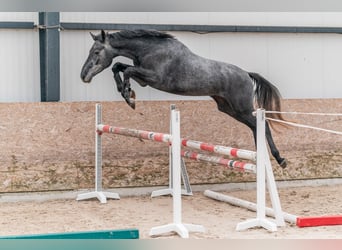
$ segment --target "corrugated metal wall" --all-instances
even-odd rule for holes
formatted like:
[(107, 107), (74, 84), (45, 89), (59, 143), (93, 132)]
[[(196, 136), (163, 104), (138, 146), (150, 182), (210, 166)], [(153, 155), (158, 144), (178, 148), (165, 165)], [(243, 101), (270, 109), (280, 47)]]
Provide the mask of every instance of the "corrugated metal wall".
[[(0, 98), (0, 102), (29, 102), (40, 101), (39, 50), (39, 38), (38, 31), (34, 30), (22, 30), (24, 29), (14, 30), (0, 29)], [(0, 21), (28, 21), (37, 23), (38, 18), (38, 14), (25, 12), (21, 13), (8, 13), (0, 12)]]
[[(219, 33), (199, 34), (188, 32), (172, 32), (176, 37), (196, 53), (202, 56), (235, 64), (247, 70), (261, 73), (278, 87), (285, 98), (342, 98), (342, 86), (339, 73), (342, 62), (342, 36), (337, 34), (230, 33)], [(135, 23), (156, 24), (178, 24), (235, 25), (328, 26), (342, 27), (342, 13), (273, 13), (269, 12), (247, 13), (215, 13), (211, 12), (195, 13), (161, 13), (155, 12), (113, 13), (107, 12), (103, 13), (64, 12), (59, 15), (61, 22)], [(0, 102), (21, 101), (40, 101), (39, 64), (39, 49), (38, 32), (34, 30), (0, 30), (0, 71), (1, 75), (0, 90)], [(61, 63), (60, 67), (61, 75), (61, 101), (110, 100), (122, 100), (121, 96), (117, 93), (110, 68), (104, 71), (93, 79), (92, 84), (85, 84), (81, 81), (79, 76), (82, 65), (92, 44), (92, 40), (87, 31), (66, 31), (61, 31), (60, 38)], [(203, 99), (199, 97), (181, 97), (161, 92), (148, 87), (143, 88), (133, 83), (139, 100)], [(33, 21), (37, 23), (38, 13), (0, 13), (0, 21)], [(114, 61), (130, 62), (124, 58), (118, 58)]]

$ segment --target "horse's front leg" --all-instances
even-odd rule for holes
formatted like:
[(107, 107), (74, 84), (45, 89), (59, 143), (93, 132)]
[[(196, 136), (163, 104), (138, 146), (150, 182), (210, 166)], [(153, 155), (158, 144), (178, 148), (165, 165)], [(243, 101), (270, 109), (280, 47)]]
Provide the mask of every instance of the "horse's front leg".
[[(122, 96), (125, 100), (128, 105), (133, 109), (135, 109), (135, 100), (136, 96), (134, 90), (131, 89), (131, 84), (130, 86), (129, 78), (125, 77), (123, 82), (121, 94)], [(124, 74), (125, 76), (125, 71)]]
[(118, 92), (122, 93), (124, 85), (124, 84), (121, 78), (120, 73), (121, 72), (123, 72), (128, 68), (133, 66), (119, 62), (117, 62), (113, 65), (112, 70), (117, 87)]
[(136, 96), (134, 90), (131, 89), (130, 83), (128, 78), (126, 79), (124, 79), (123, 86), (123, 88), (121, 92), (122, 97), (123, 97), (129, 106), (133, 109), (135, 109), (135, 100)]
[(154, 72), (150, 70), (148, 70), (138, 67), (128, 67), (123, 73), (124, 78), (122, 95), (128, 104), (128, 105), (134, 109), (135, 109), (135, 96), (136, 98), (135, 92), (131, 89), (129, 79), (131, 78), (138, 82), (140, 85), (144, 86), (148, 85), (148, 83), (152, 84), (156, 82), (157, 81), (157, 77), (156, 77)]

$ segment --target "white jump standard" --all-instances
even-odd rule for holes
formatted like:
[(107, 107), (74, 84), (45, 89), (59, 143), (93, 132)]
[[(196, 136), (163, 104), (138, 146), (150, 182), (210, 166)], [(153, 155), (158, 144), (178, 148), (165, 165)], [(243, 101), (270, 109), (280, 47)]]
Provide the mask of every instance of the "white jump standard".
[[(277, 231), (277, 224), (280, 225), (285, 225), (283, 214), (281, 209), (280, 204), (278, 193), (275, 184), (272, 168), (270, 163), (269, 156), (265, 139), (265, 110), (259, 109), (256, 111), (257, 123), (257, 179), (257, 217), (238, 224), (235, 230), (244, 230), (249, 228), (258, 227), (262, 227), (270, 231)], [(266, 175), (271, 198), (273, 207), (276, 213), (276, 218), (278, 224), (266, 218), (266, 179)]]
[[(158, 190), (153, 191), (151, 194), (151, 198), (160, 196), (169, 195), (173, 195), (173, 183), (172, 154), (172, 148), (170, 144), (169, 146), (169, 186), (166, 188)], [(185, 159), (181, 158), (181, 174), (184, 186), (184, 189), (181, 190), (181, 194), (184, 195), (192, 195), (192, 189), (190, 183), (189, 178), (185, 164), (184, 160)], [(177, 108), (174, 104), (171, 104), (170, 109), (170, 115), (171, 117), (171, 112)], [(172, 131), (172, 123), (170, 118), (170, 131)]]
[(150, 231), (150, 236), (163, 234), (169, 232), (175, 232), (179, 234), (183, 238), (189, 238), (189, 232), (205, 232), (205, 228), (201, 225), (185, 224), (182, 223), (181, 212), (181, 155), (180, 122), (180, 114), (178, 110), (171, 110), (171, 144), (172, 162), (172, 166), (173, 174), (172, 172), (173, 193), (173, 223), (162, 226), (152, 228)]
[[(257, 185), (256, 190), (257, 200), (256, 209), (257, 215), (255, 219), (251, 219), (240, 223), (237, 225), (236, 230), (243, 230), (255, 227), (262, 227), (270, 231), (276, 231), (278, 226), (285, 226), (284, 215), (281, 208), (280, 201), (268, 152), (265, 137), (265, 111), (261, 109), (256, 110), (257, 122), (257, 141), (256, 164), (256, 168), (253, 164), (238, 162), (235, 166), (233, 161), (222, 158), (217, 158), (213, 161), (208, 157), (201, 159), (199, 156), (198, 160), (208, 160), (223, 165), (228, 165), (229, 167), (248, 172), (256, 173)], [(267, 188), (269, 192), (275, 217), (275, 221), (266, 218), (266, 181), (267, 183)], [(242, 158), (253, 160), (255, 152), (243, 150), (242, 152), (247, 152)], [(212, 151), (213, 153), (215, 147), (211, 146), (208, 144), (203, 146), (202, 150)], [(236, 157), (238, 150), (236, 149), (224, 154), (235, 156)], [(206, 195), (211, 192), (207, 190), (204, 194), (209, 197), (215, 199), (217, 195)], [(197, 157), (189, 157), (192, 159), (197, 159)], [(218, 152), (222, 154), (224, 152)]]
[(92, 192), (77, 195), (77, 199), (75, 200), (83, 200), (88, 199), (95, 198), (99, 199), (101, 203), (105, 203), (107, 202), (107, 198), (116, 199), (120, 199), (119, 195), (116, 193), (108, 192), (104, 192), (102, 189), (102, 137), (101, 139), (102, 132), (97, 127), (101, 126), (102, 120), (102, 108), (100, 104), (96, 104), (95, 128), (95, 190)]

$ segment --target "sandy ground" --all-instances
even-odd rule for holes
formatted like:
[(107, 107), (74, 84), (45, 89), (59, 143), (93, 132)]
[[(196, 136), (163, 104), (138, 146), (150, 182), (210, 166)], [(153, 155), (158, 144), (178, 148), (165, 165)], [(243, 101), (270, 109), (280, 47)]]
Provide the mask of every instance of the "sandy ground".
[[(34, 201), (0, 202), (0, 225), (1, 235), (15, 235), (98, 230), (135, 228), (139, 229), (141, 239), (150, 239), (149, 232), (152, 227), (168, 224), (172, 222), (172, 200), (170, 196), (152, 198), (147, 196), (121, 197), (121, 200), (109, 200), (107, 204), (102, 204), (97, 200), (77, 201), (73, 199)], [(182, 198), (183, 212), (182, 222), (203, 225), (206, 229), (206, 233), (190, 233), (190, 238), (195, 239), (281, 239), (285, 238), (289, 239), (303, 238), (307, 239), (338, 238), (342, 239), (342, 226), (328, 226), (300, 228), (287, 223), (285, 227), (278, 228), (277, 232), (269, 232), (262, 228), (254, 228), (239, 232), (235, 230), (236, 224), (247, 219), (255, 218), (256, 214), (243, 208), (235, 207), (228, 204), (210, 199), (201, 192), (195, 192), (193, 196), (186, 196)], [(329, 186), (285, 188), (279, 189), (283, 210), (289, 213), (301, 216), (331, 215), (342, 214), (342, 185)], [(238, 191), (222, 192), (238, 198), (255, 201), (255, 190), (242, 190)], [(160, 239), (179, 238), (178, 234), (170, 233), (152, 238)]]

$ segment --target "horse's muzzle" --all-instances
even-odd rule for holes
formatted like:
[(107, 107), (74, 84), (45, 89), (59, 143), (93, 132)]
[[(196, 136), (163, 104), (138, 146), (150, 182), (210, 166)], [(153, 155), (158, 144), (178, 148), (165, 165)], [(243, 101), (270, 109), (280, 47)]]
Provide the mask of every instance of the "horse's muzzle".
[(82, 71), (80, 76), (83, 82), (86, 83), (90, 83), (92, 79), (92, 76), (90, 74), (86, 74)]

